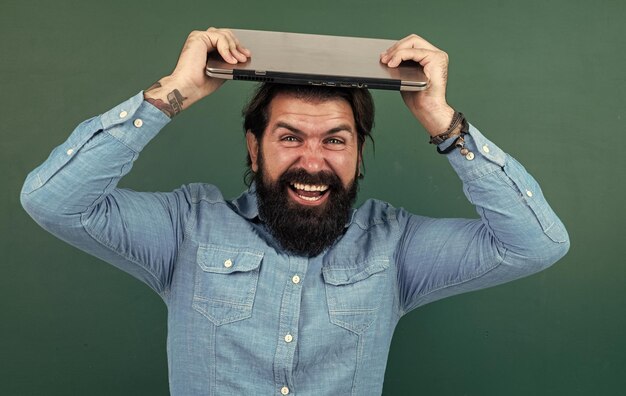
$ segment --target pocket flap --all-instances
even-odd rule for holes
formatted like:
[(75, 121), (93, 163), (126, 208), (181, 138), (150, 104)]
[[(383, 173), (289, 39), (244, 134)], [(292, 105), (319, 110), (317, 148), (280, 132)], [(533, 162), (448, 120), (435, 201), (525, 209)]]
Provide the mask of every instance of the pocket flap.
[(227, 274), (238, 272), (246, 272), (258, 269), (263, 257), (263, 252), (256, 251), (244, 248), (232, 247), (208, 244), (198, 246), (197, 259), (198, 264), (203, 271), (214, 273)]
[(351, 284), (365, 279), (376, 273), (383, 271), (389, 267), (389, 260), (386, 258), (375, 258), (364, 262), (355, 264), (354, 266), (348, 267), (344, 267), (336, 265), (329, 265), (323, 268), (323, 276), (326, 283), (337, 286), (342, 285)]

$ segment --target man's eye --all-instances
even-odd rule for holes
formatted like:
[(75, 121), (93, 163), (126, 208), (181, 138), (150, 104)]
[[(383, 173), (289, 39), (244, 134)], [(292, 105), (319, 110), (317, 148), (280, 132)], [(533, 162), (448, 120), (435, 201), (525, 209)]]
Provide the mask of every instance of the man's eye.
[(343, 144), (343, 141), (340, 139), (335, 138), (331, 138), (327, 140), (327, 143), (334, 144)]
[(286, 136), (281, 139), (282, 141), (291, 142), (296, 142), (298, 141), (296, 137), (294, 136)]

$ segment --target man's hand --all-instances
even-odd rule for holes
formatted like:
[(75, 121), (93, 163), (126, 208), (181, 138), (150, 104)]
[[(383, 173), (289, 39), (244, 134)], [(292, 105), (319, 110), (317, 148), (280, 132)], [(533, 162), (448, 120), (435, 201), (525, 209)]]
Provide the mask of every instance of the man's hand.
[(251, 55), (250, 51), (242, 46), (230, 30), (226, 29), (217, 29), (212, 27), (205, 31), (194, 31), (190, 33), (184, 45), (175, 68), (172, 74), (163, 78), (144, 91), (144, 98), (171, 117), (188, 107), (195, 102), (214, 92), (223, 84), (224, 80), (208, 77), (205, 72), (207, 54), (216, 49), (225, 61), (232, 64), (240, 62), (246, 62)]
[(419, 36), (413, 34), (401, 40), (381, 54), (380, 61), (390, 67), (397, 67), (403, 60), (412, 60), (421, 64), (425, 74), (430, 80), (429, 86), (425, 91), (402, 92), (402, 98), (409, 109), (431, 136), (439, 134), (446, 130), (451, 122), (455, 111), (446, 102), (446, 89), (448, 69), (448, 55)]

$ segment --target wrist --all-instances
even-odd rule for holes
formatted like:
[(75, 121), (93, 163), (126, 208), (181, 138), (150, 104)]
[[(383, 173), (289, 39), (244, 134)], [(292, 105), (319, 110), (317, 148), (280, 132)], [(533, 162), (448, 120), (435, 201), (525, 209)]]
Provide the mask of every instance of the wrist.
[(159, 109), (171, 118), (187, 108), (200, 99), (195, 89), (183, 81), (169, 76), (162, 78), (144, 91), (144, 99)]
[(455, 113), (455, 110), (447, 104), (435, 107), (421, 111), (415, 115), (418, 120), (426, 130), (430, 136), (435, 136), (447, 130), (450, 125)]

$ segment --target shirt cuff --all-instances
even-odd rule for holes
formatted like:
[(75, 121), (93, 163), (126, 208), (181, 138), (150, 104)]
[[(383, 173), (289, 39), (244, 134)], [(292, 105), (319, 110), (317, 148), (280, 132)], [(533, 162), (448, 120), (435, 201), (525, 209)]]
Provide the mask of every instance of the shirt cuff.
[[(507, 154), (492, 142), (482, 135), (479, 130), (470, 124), (468, 133), (465, 137), (465, 147), (470, 151), (465, 155), (461, 155), (460, 149), (456, 149), (446, 155), (449, 161), (463, 182), (474, 180), (500, 169), (506, 165)], [(456, 137), (452, 137), (438, 146), (443, 149), (453, 143)]]
[(140, 152), (158, 133), (161, 129), (172, 120), (157, 108), (144, 100), (143, 91), (141, 92), (103, 114), (100, 117), (103, 129), (105, 131), (131, 149), (136, 152)]

